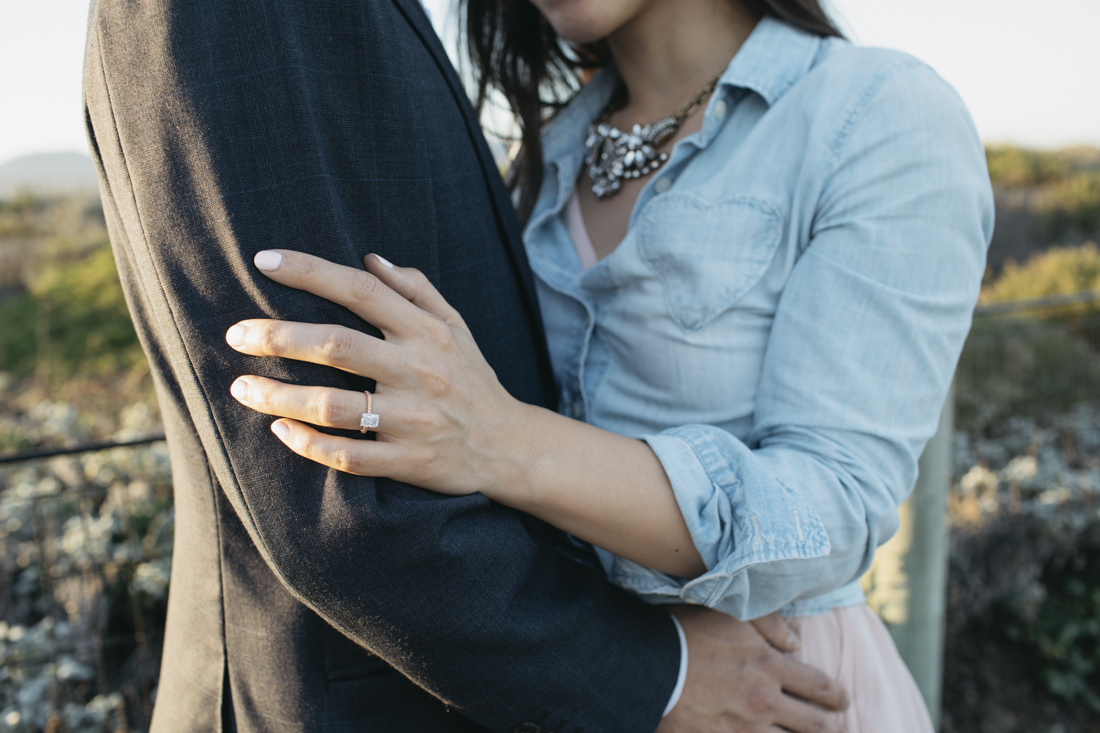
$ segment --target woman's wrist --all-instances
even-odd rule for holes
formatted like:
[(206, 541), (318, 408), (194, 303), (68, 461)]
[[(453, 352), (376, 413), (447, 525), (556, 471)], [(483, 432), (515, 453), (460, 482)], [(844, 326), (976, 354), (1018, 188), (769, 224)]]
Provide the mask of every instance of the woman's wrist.
[(680, 513), (671, 485), (658, 458), (647, 444), (591, 426), (544, 409), (522, 404), (500, 426), (501, 461), (497, 462), (490, 489), (484, 492), (489, 499), (539, 518), (571, 534), (641, 564), (674, 575), (693, 577), (706, 571)]
[(530, 511), (535, 493), (535, 483), (533, 479), (534, 466), (538, 453), (537, 447), (542, 441), (540, 431), (547, 415), (554, 416), (552, 412), (513, 399), (511, 404), (506, 410), (506, 417), (496, 422), (486, 474), (486, 485), (482, 492), (490, 500), (515, 508)]

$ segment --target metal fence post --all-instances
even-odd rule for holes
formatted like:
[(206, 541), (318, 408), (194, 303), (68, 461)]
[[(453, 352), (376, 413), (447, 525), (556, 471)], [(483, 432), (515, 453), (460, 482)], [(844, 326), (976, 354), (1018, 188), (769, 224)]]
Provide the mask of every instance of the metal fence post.
[(878, 549), (874, 562), (863, 580), (869, 603), (885, 622), (904, 660), (912, 673), (929, 709), (935, 728), (939, 729), (942, 687), (948, 550), (946, 515), (947, 494), (951, 476), (955, 389), (953, 384), (942, 410), (937, 431), (924, 450), (919, 463), (919, 474), (913, 493), (900, 509), (900, 526), (896, 535)]

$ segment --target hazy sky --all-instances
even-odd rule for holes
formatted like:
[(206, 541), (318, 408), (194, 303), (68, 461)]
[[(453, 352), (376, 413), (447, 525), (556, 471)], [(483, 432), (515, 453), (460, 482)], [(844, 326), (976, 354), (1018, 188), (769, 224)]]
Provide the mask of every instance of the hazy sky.
[[(1100, 0), (1046, 0), (1042, 3), (1019, 0), (834, 0), (831, 4), (844, 30), (859, 43), (900, 48), (928, 62), (956, 87), (967, 103), (986, 142), (1011, 142), (1034, 147), (1049, 147), (1084, 143), (1100, 144)], [(28, 153), (85, 149), (80, 104), (80, 79), (88, 0), (0, 0), (0, 163)], [(444, 19), (447, 0), (427, 0), (438, 26)]]

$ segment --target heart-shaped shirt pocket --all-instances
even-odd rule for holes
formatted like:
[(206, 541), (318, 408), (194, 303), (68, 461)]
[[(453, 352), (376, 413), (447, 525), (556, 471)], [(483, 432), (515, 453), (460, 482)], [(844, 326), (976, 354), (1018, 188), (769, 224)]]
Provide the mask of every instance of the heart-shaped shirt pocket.
[(740, 300), (760, 279), (775, 255), (782, 231), (782, 217), (778, 209), (763, 200), (739, 196), (712, 202), (691, 194), (670, 193), (650, 202), (641, 213), (638, 225), (639, 252), (662, 283), (669, 315), (687, 332), (698, 330)]

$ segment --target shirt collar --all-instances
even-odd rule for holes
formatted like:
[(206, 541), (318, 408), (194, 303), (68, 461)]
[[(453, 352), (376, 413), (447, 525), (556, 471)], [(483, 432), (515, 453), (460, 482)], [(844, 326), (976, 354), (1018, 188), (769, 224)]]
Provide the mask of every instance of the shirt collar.
[(548, 160), (555, 160), (573, 151), (576, 147), (575, 143), (576, 129), (586, 130), (589, 124), (598, 117), (607, 105), (619, 82), (617, 70), (611, 66), (600, 69), (577, 94), (543, 129), (543, 139), (544, 157)]
[(786, 91), (804, 76), (811, 67), (820, 47), (821, 38), (777, 19), (764, 16), (734, 57), (719, 80), (721, 86), (741, 87), (754, 91), (770, 106), (774, 105)]
[[(755, 91), (770, 107), (809, 70), (819, 50), (821, 38), (775, 18), (763, 17), (725, 70), (719, 81), (719, 86), (740, 87)], [(600, 70), (580, 91), (574, 100), (544, 127), (544, 152), (548, 160), (554, 160), (575, 149), (575, 130), (586, 128), (606, 106), (618, 83), (618, 75), (613, 67)]]

